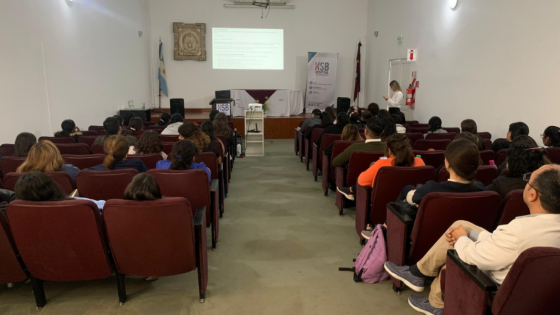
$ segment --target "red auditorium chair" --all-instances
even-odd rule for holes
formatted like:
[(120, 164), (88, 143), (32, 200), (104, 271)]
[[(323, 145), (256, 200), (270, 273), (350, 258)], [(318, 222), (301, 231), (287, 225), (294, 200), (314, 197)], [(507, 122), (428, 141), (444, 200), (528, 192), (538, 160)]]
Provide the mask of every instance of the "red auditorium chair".
[(437, 150), (441, 150), (445, 151), (447, 147), (451, 142), (451, 140), (441, 139), (443, 140), (418, 140), (415, 144), (413, 148), (415, 149), (413, 150), (424, 150), (424, 151), (432, 149)]
[[(491, 191), (463, 193), (431, 193), (424, 197), (414, 220), (404, 214), (398, 203), (389, 203), (386, 208), (387, 222), (387, 244), (388, 260), (399, 266), (416, 264), (428, 251), (453, 223), (460, 220), (471, 222), (487, 230), (492, 230), (497, 217), (501, 201), (499, 194)], [(402, 287), (402, 282), (393, 278), (393, 289), (398, 292)], [(408, 229), (412, 229), (410, 234)]]
[[(384, 156), (384, 152), (363, 152), (359, 151), (353, 153), (348, 164), (348, 168), (336, 167), (336, 185), (344, 187), (352, 186), (356, 185), (359, 175), (370, 167), (370, 165)], [(339, 211), (339, 215), (342, 216), (345, 203), (345, 198), (337, 189), (336, 194), (336, 204)]]
[[(220, 173), (216, 155), (211, 152), (202, 152), (197, 157), (197, 162), (204, 162), (206, 166), (210, 169), (212, 181), (216, 181), (218, 182), (210, 186), (216, 185), (220, 185), (220, 179), (221, 173)], [(217, 191), (218, 193), (219, 206), (220, 212), (220, 218), (224, 212), (224, 197), (223, 190), (220, 186)], [(214, 200), (214, 196), (211, 195), (211, 200)], [(211, 190), (211, 194), (216, 193)]]
[[(60, 171), (56, 172), (51, 172), (45, 173), (50, 177), (57, 183), (61, 186), (67, 195), (70, 195), (76, 188), (76, 186), (72, 180), (72, 179), (68, 173)], [(24, 174), (20, 173), (12, 173), (5, 174), (3, 181), (5, 189), (14, 191), (17, 180)]]
[(93, 136), (80, 136), (78, 139), (78, 143), (83, 143), (87, 144), (89, 148), (92, 148), (95, 141), (99, 136), (95, 135)]
[(179, 141), (179, 139), (177, 135), (162, 135), (160, 134), (159, 136), (162, 141), (162, 142), (166, 143), (164, 142), (174, 143)]
[(92, 145), (91, 148), (92, 154), (101, 154), (105, 155), (104, 148), (103, 144), (94, 144), (96, 145)]
[(493, 230), (501, 225), (509, 224), (513, 219), (520, 216), (529, 215), (530, 213), (529, 209), (525, 203), (523, 199), (523, 189), (512, 191), (506, 195), (502, 202), (498, 218)]
[[(226, 137), (222, 136), (217, 136), (221, 143), (223, 143), (225, 148), (225, 152), (220, 152), (220, 150), (222, 150), (221, 144), (219, 142), (215, 142), (214, 145), (218, 151), (219, 151), (221, 156), (223, 156), (222, 163), (224, 163), (224, 167), (226, 171), (227, 177), (226, 176), (228, 183), (231, 179), (231, 169), (232, 171), (231, 164), (231, 160), (229, 155), (229, 151), (228, 144)], [(219, 149), (217, 148), (219, 145)]]
[(356, 200), (356, 217), (355, 224), (356, 232), (362, 241), (361, 232), (366, 229), (367, 225), (383, 224), (386, 219), (386, 205), (391, 202), (395, 201), (404, 187), (408, 185), (412, 185), (423, 184), (435, 178), (435, 169), (430, 166), (422, 167), (384, 167), (379, 170), (372, 189), (372, 187), (357, 186), (355, 198)]
[(94, 130), (90, 131), (89, 130), (87, 131), (81, 131), (82, 136), (97, 136), (99, 135), (97, 131), (92, 131)]
[(546, 148), (546, 156), (550, 159), (552, 163), (559, 164), (560, 164), (560, 148), (556, 147), (549, 147), (551, 148)]
[(91, 151), (87, 144), (83, 143), (63, 144), (55, 143), (55, 145), (59, 150), (61, 154), (82, 155), (87, 155), (91, 154)]
[[(322, 167), (323, 172), (322, 181), (322, 188), (324, 192), (325, 196), (328, 196), (329, 182), (336, 182), (336, 168), (332, 166), (332, 161), (347, 148), (354, 143), (360, 143), (364, 141), (353, 141), (337, 140), (332, 143), (334, 143), (332, 153), (330, 157), (323, 154)], [(324, 171), (328, 168), (328, 172)]]
[(305, 131), (304, 132), (300, 134), (299, 146), (299, 152), (300, 162), (302, 162), (304, 161), (305, 153), (306, 149), (305, 148), (306, 141), (305, 140), (305, 134), (307, 134), (312, 127), (307, 127)]
[(0, 160), (0, 170), (1, 174), (0, 175), (5, 176), (9, 173), (12, 172), (16, 172), (17, 168), (27, 159), (23, 157), (3, 156)]
[[(74, 200), (39, 202), (32, 202), (16, 200), (7, 207), (7, 214), (16, 246), (26, 267), (29, 272), (37, 307), (42, 307), (47, 303), (43, 286), (43, 281), (85, 281), (109, 278), (115, 272), (118, 278), (120, 274), (112, 269), (108, 255), (109, 249), (99, 211), (97, 207), (93, 202), (85, 200)], [(119, 285), (118, 287), (120, 302), (124, 303)]]
[(204, 302), (207, 288), (208, 276), (208, 268), (206, 234), (206, 230), (203, 226), (205, 212), (204, 208), (198, 209), (194, 216), (189, 203), (185, 198), (169, 198), (152, 201), (111, 200), (104, 205), (103, 216), (113, 259), (118, 270), (122, 276), (118, 278), (119, 285), (122, 289), (122, 294), (126, 295), (124, 276), (170, 276), (186, 273), (197, 269), (198, 273), (199, 293), (200, 302)]
[(445, 274), (441, 284), (444, 290), (445, 302), (444, 315), (450, 315), (491, 314), (496, 315), (523, 314), (555, 315), (560, 313), (560, 288), (557, 284), (560, 280), (560, 249), (548, 247), (533, 247), (522, 252), (510, 269), (503, 283), (499, 288), (486, 274), (474, 266), (462, 262), (455, 250), (448, 251)]
[(3, 144), (1, 145), (0, 146), (0, 155), (1, 157), (12, 156), (14, 155), (15, 147), (15, 145), (13, 144)]
[(452, 132), (448, 132), (450, 133), (433, 133), (427, 134), (425, 139), (428, 140), (445, 140), (445, 139), (453, 141), (455, 138), (457, 134)]
[(453, 133), (457, 134), (461, 133), (461, 132), (460, 128), (454, 127), (444, 127), (440, 128), (443, 129), (447, 131), (449, 133)]
[(138, 171), (134, 169), (123, 169), (121, 170), (99, 171), (80, 171), (76, 177), (76, 182), (77, 188), (81, 197), (97, 200), (122, 199), (127, 186), (138, 173)]
[(406, 137), (407, 136), (411, 143), (411, 147), (412, 145), (413, 147), (417, 140), (422, 140), (424, 139), (424, 135), (421, 133), (405, 133)]
[(490, 150), (492, 146), (492, 144), (491, 140), (486, 139), (482, 139), (484, 140), (485, 149), (488, 150)]
[(497, 166), (501, 165), (503, 163), (507, 160), (508, 149), (503, 149), (499, 151), (498, 151), (496, 155), (495, 156), (495, 162)]
[(226, 196), (226, 198), (229, 191), (229, 182), (228, 180), (229, 176), (229, 172), (227, 160), (228, 158), (223, 151), (221, 146), (220, 141), (214, 141), (214, 145), (216, 148), (218, 152), (220, 157), (222, 157), (222, 162), (221, 166), (223, 183), (223, 188)]
[(146, 129), (151, 126), (153, 126), (157, 123), (150, 121), (144, 121), (143, 124), (145, 129)]
[[(314, 143), (313, 148), (313, 154), (312, 171), (315, 181), (317, 181), (319, 167), (321, 163), (322, 174), (323, 172), (323, 177), (327, 177), (327, 181), (329, 179), (330, 169), (330, 159), (326, 159), (326, 163), (327, 169), (322, 169), (323, 163), (323, 152), (333, 143), (341, 138), (341, 135), (333, 134), (326, 134), (322, 136), (321, 146), (318, 148)], [(332, 174), (332, 178), (334, 182), (334, 168)]]
[(407, 131), (409, 133), (417, 133), (426, 134), (429, 130), (429, 125), (428, 127), (418, 126), (420, 125), (415, 125), (410, 127), (409, 127)]
[(315, 142), (317, 142), (324, 130), (324, 128), (314, 128), (312, 132), (311, 139), (309, 139), (305, 138), (305, 165), (307, 170), (309, 170), (309, 165), (312, 160), (314, 147)]
[(152, 125), (147, 128), (147, 130), (150, 130), (159, 131), (159, 133), (167, 128), (167, 126), (160, 126)]
[(173, 147), (175, 143), (173, 142), (174, 143), (169, 142), (165, 143), (164, 141), (163, 146), (163, 150), (166, 154), (170, 155)]
[(417, 123), (412, 126), (417, 127), (429, 128), (430, 126), (429, 124), (425, 124)]
[(492, 135), (490, 134), (492, 133), (486, 132), (480, 132), (476, 134), (481, 137), (483, 139), (487, 140), (491, 140)]
[(92, 126), (94, 125), (88, 127), (89, 132), (90, 131), (96, 131), (99, 135), (103, 134), (100, 132), (105, 132), (105, 130), (103, 126)]
[(38, 141), (43, 141), (47, 140), (53, 142), (51, 143), (60, 144), (74, 144), (77, 142), (71, 137), (47, 137), (43, 136), (38, 139)]
[(416, 156), (420, 156), (426, 165), (432, 166), (436, 169), (443, 165), (445, 160), (445, 157), (444, 152), (446, 151), (441, 150), (431, 151), (413, 150), (413, 154)]
[[(298, 155), (299, 151), (299, 135), (300, 133), (297, 128), (294, 128), (294, 150), (296, 155)], [(301, 127), (304, 121), (301, 121), (298, 125), (298, 127)]]
[[(497, 169), (495, 166), (487, 165), (482, 165), (478, 167), (476, 175), (474, 180), (481, 182), (485, 186), (490, 185), (494, 179), (498, 177)], [(446, 181), (451, 177), (445, 166), (441, 168), (436, 176), (436, 182), (442, 182)]]
[(495, 139), (493, 143), (500, 142), (507, 142), (507, 139), (505, 138), (498, 138), (496, 139)]
[(214, 145), (216, 148), (220, 157), (222, 157), (222, 163), (218, 165), (218, 171), (219, 187), (220, 195), (224, 196), (224, 194), (227, 198), (227, 194), (229, 189), (229, 183), (227, 183), (226, 178), (224, 166), (224, 158), (222, 149), (221, 145), (218, 141), (214, 141)]
[(158, 153), (153, 153), (155, 154), (150, 154), (132, 155), (128, 155), (127, 158), (129, 160), (134, 158), (138, 158), (141, 159), (148, 169), (155, 169), (158, 161), (163, 160), (162, 156)]
[(104, 154), (93, 154), (89, 155), (62, 155), (63, 159), (66, 164), (71, 164), (75, 166), (81, 170), (103, 164), (105, 156)]
[(482, 160), (484, 165), (490, 165), (490, 161), (495, 159), (495, 155), (494, 151), (490, 150), (483, 150), (485, 151), (480, 151), (480, 156)]
[[(215, 249), (218, 241), (219, 231), (219, 220), (218, 193), (211, 194), (211, 191), (216, 192), (218, 187), (216, 182), (211, 183), (212, 187), (208, 184), (208, 178), (206, 172), (202, 170), (183, 170), (179, 171), (173, 170), (149, 170), (147, 173), (153, 175), (160, 187), (162, 195), (170, 197), (182, 197), (188, 200), (192, 208), (198, 209), (203, 206), (206, 210), (206, 227), (212, 227), (212, 249)], [(214, 200), (210, 200), (213, 195)]]
[(2, 211), (0, 211), (0, 267), (0, 284), (5, 284), (21, 282), (27, 279), (27, 275), (22, 267), (23, 264), (16, 249), (7, 219)]
[(419, 122), (415, 120), (409, 120), (411, 121), (406, 121), (406, 125), (407, 124), (411, 126), (419, 124)]

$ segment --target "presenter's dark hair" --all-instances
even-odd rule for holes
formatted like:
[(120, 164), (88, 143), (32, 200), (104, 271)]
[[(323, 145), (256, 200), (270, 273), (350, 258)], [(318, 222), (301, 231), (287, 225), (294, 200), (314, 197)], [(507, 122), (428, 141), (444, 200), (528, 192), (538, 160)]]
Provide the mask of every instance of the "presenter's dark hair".
[(176, 113), (171, 116), (170, 123), (184, 122), (183, 121), (184, 119), (182, 115), (178, 113)]
[(27, 132), (22, 132), (24, 133), (20, 133), (16, 138), (15, 143), (14, 153), (13, 156), (16, 157), (27, 157), (30, 150), (37, 142), (37, 141), (36, 137), (32, 134)]
[(545, 130), (543, 134), (543, 142), (546, 142), (545, 145), (555, 147), (560, 147), (560, 128), (555, 126), (550, 126), (545, 129)]
[(442, 121), (439, 117), (435, 116), (433, 116), (429, 121), (429, 130), (430, 132), (434, 132), (442, 127)]
[(526, 123), (520, 122), (516, 122), (509, 125), (509, 132), (511, 132), (511, 140), (515, 139), (518, 136), (526, 135), (527, 137), (529, 134), (529, 128)]
[(114, 135), (118, 134), (120, 125), (120, 123), (118, 119), (114, 117), (109, 117), (104, 121), (103, 126), (108, 136), (109, 135)]

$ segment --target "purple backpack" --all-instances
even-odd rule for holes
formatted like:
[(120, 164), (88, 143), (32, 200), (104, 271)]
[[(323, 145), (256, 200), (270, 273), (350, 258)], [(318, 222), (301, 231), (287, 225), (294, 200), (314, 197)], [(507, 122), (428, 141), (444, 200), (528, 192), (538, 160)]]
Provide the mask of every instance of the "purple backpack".
[(389, 279), (389, 275), (384, 268), (384, 264), (387, 260), (386, 247), (382, 229), (382, 225), (376, 225), (375, 229), (373, 230), (370, 238), (356, 259), (354, 266), (354, 281), (358, 282), (373, 283), (382, 282)]

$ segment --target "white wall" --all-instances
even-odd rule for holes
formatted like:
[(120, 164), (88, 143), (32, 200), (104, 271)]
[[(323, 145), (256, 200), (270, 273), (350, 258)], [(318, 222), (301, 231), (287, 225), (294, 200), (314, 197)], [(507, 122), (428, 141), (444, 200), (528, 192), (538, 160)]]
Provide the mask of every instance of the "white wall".
[[(370, 0), (368, 10), (368, 38), (369, 48), (368, 71), (368, 100), (384, 104), (382, 96), (387, 93), (388, 64), (390, 59), (404, 58), (407, 48), (419, 48), (419, 58), (416, 67), (420, 84), (414, 118), (426, 123), (432, 115), (441, 116), (445, 126), (458, 126), (464, 118), (475, 119), (480, 131), (490, 131), (494, 138), (505, 137), (509, 123), (522, 120), (530, 126), (530, 135), (541, 144), (539, 136), (548, 125), (560, 125), (560, 110), (556, 93), (560, 84), (560, 63), (556, 55), (560, 48), (560, 38), (557, 33), (560, 28), (560, 2), (556, 0), (522, 1), (500, 0), (459, 0), (459, 5), (453, 12), (445, 0)], [(397, 37), (402, 34), (405, 39), (401, 47), (397, 46)], [(375, 38), (373, 31), (379, 31), (379, 37)]]
[[(307, 78), (307, 52), (311, 51), (339, 53), (338, 80), (337, 95), (350, 97), (353, 90), (357, 44), (360, 36), (365, 44), (367, 16), (367, 0), (294, 0), (289, 3), (296, 5), (296, 10), (271, 10), (267, 18), (261, 20), (261, 9), (225, 9), (222, 4), (231, 3), (224, 0), (151, 0), (152, 49), (155, 54), (160, 35), (164, 45), (164, 54), (170, 98), (185, 98), (185, 108), (209, 108), (208, 102), (213, 98), (215, 90), (232, 89), (305, 89)], [(285, 30), (285, 69), (281, 71), (212, 70), (212, 27), (253, 28), (276, 28)], [(207, 23), (206, 45), (208, 61), (173, 61), (173, 22), (194, 23)], [(162, 107), (169, 107), (169, 99), (162, 95)], [(157, 60), (152, 60), (153, 71), (157, 73)], [(157, 95), (157, 81), (154, 81), (154, 95)], [(153, 99), (157, 105), (157, 97)]]
[[(2, 0), (0, 4), (0, 100), (2, 122), (0, 143), (12, 143), (19, 132), (26, 131), (34, 133), (37, 137), (51, 134), (60, 129), (61, 120), (71, 118), (82, 128), (102, 123), (107, 116), (114, 115), (121, 106), (133, 99), (137, 109), (145, 102), (147, 107), (151, 105), (149, 8), (148, 0), (76, 0), (72, 2), (61, 0)], [(139, 30), (144, 32), (142, 37), (137, 36)]]

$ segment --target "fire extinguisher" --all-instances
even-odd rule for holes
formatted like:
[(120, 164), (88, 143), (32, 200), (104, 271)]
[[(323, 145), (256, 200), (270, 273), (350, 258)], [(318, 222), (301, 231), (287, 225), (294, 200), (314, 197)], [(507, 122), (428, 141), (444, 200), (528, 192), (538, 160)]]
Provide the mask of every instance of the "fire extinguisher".
[(414, 104), (414, 89), (412, 88), (408, 88), (407, 91), (407, 96), (406, 105), (409, 106), (415, 105)]

